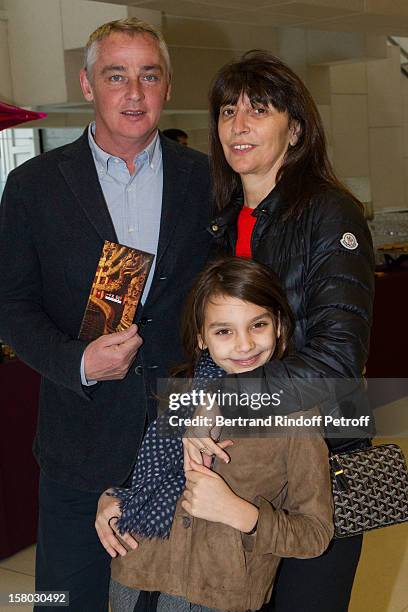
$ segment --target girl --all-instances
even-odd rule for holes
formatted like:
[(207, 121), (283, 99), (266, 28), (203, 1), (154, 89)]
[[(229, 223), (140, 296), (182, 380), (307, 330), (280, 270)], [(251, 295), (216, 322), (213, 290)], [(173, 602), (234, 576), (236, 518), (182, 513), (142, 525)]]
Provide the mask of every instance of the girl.
[[(112, 561), (111, 612), (133, 612), (140, 590), (162, 591), (158, 604), (158, 611), (258, 610), (270, 597), (275, 574), (281, 557), (313, 558), (323, 553), (333, 535), (331, 493), (326, 444), (318, 431), (298, 431), (271, 426), (264, 428), (263, 437), (252, 437), (249, 429), (229, 447), (230, 462), (214, 461), (213, 470), (192, 460), (185, 476), (185, 488), (176, 505), (169, 539), (138, 537), (139, 547)], [(225, 373), (242, 373), (284, 356), (287, 351), (292, 330), (292, 315), (276, 277), (267, 267), (244, 258), (227, 258), (212, 264), (200, 275), (191, 292), (184, 317), (183, 339), (188, 359), (182, 373), (200, 380)], [(142, 520), (129, 511), (129, 497), (122, 496), (123, 515), (119, 520), (120, 530), (152, 536), (154, 527), (163, 535), (169, 508), (179, 492), (176, 474), (183, 475), (182, 438), (159, 441), (156, 434), (158, 421), (170, 420), (176, 411), (168, 411), (149, 427), (135, 470), (136, 498), (144, 500), (153, 510)], [(167, 463), (172, 468), (161, 482), (159, 471)], [(228, 430), (223, 429), (221, 446), (229, 446)], [(153, 463), (154, 477), (140, 485)], [(162, 493), (161, 509), (156, 502)], [(168, 452), (163, 453), (164, 444), (168, 444)], [(145, 505), (141, 504), (140, 511), (145, 514)]]

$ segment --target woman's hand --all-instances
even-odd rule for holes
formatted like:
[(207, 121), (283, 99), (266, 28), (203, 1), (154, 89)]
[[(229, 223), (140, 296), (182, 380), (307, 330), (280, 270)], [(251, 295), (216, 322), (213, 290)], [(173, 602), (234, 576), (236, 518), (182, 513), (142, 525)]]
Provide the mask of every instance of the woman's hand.
[(221, 476), (206, 467), (191, 460), (191, 470), (186, 473), (186, 488), (183, 494), (182, 507), (191, 515), (208, 521), (224, 523), (243, 532), (250, 532), (256, 524), (258, 517), (258, 508), (235, 494)]
[[(223, 449), (233, 445), (233, 440), (225, 440), (221, 442), (216, 442), (221, 433), (221, 427), (215, 425), (211, 426), (206, 426), (188, 427), (183, 437), (184, 457), (184, 472), (192, 470), (190, 461), (192, 460), (207, 467), (211, 466), (213, 454), (226, 463), (229, 463), (230, 459), (228, 455)], [(214, 419), (215, 416), (220, 413), (219, 407), (214, 403), (210, 408), (206, 405), (200, 405), (194, 413), (194, 417), (200, 416), (207, 417)]]
[(184, 463), (184, 471), (187, 472), (192, 470), (191, 461), (201, 464), (209, 468), (211, 466), (213, 455), (215, 455), (226, 463), (229, 463), (230, 459), (228, 455), (223, 449), (235, 444), (232, 440), (224, 440), (220, 442), (214, 442), (211, 437), (191, 437), (190, 433), (188, 437), (183, 437)]
[(98, 536), (103, 546), (112, 558), (118, 555), (124, 556), (128, 551), (121, 543), (120, 539), (131, 549), (136, 549), (138, 545), (137, 541), (128, 533), (120, 535), (116, 528), (116, 520), (120, 517), (121, 513), (118, 499), (107, 494), (112, 491), (109, 489), (100, 496), (98, 503), (95, 526)]

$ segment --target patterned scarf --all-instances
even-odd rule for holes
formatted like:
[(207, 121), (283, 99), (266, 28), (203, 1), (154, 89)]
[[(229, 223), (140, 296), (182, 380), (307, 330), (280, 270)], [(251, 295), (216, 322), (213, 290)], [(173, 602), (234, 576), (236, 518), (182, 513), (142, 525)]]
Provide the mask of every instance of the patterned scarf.
[[(115, 488), (112, 494), (120, 500), (121, 515), (117, 522), (117, 528), (122, 535), (127, 532), (148, 538), (158, 537), (165, 538), (169, 536), (177, 502), (185, 487), (185, 479), (183, 465), (183, 447), (182, 440), (183, 430), (177, 430), (178, 434), (171, 437), (164, 437), (162, 432), (168, 430), (168, 422), (170, 411), (166, 410), (164, 414), (158, 417), (148, 428), (140, 449), (132, 477), (131, 488)], [(206, 350), (202, 355), (195, 369), (192, 389), (197, 391), (207, 389), (213, 380), (224, 376), (225, 372), (214, 363)], [(191, 405), (177, 410), (177, 415), (185, 418), (193, 416), (196, 406)]]

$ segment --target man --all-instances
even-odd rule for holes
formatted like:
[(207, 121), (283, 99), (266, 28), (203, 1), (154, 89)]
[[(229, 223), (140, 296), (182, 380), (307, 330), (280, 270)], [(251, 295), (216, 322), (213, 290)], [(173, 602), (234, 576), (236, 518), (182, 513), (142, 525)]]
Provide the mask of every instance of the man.
[[(86, 50), (86, 61), (80, 77), (84, 97), (95, 106), (95, 121), (76, 142), (38, 157), (15, 169), (8, 178), (0, 211), (0, 336), (11, 345), (21, 358), (42, 374), (38, 427), (34, 451), (41, 468), (39, 532), (37, 550), (36, 590), (70, 591), (71, 611), (106, 611), (110, 558), (99, 542), (94, 526), (98, 498), (108, 486), (127, 483), (147, 423), (155, 417), (155, 379), (166, 376), (171, 365), (180, 361), (178, 322), (183, 300), (196, 273), (203, 267), (210, 247), (210, 237), (205, 228), (210, 221), (208, 168), (206, 156), (160, 137), (157, 126), (162, 108), (170, 96), (171, 72), (167, 49), (160, 33), (150, 25), (133, 18), (104, 24), (90, 36)], [(87, 345), (77, 339), (90, 288), (105, 238), (155, 253), (154, 268), (150, 274), (136, 318), (138, 323), (128, 330), (99, 338)], [(108, 511), (104, 528), (123, 553), (108, 521), (110, 498), (106, 496)]]
[(164, 135), (168, 138), (186, 146), (188, 146), (188, 134), (184, 131), (180, 129), (176, 128), (171, 128), (163, 130), (163, 135)]

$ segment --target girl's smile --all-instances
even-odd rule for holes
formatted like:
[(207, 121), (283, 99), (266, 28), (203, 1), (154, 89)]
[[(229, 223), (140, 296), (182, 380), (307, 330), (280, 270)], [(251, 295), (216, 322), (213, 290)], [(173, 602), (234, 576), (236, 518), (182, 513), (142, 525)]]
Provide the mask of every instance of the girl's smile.
[(210, 354), (215, 363), (229, 373), (237, 373), (251, 370), (264, 364), (270, 360), (274, 352), (279, 331), (276, 327), (275, 322), (268, 310), (255, 304), (236, 298), (224, 295), (216, 295), (208, 303), (205, 310), (204, 328), (198, 340), (201, 349), (208, 348)]

